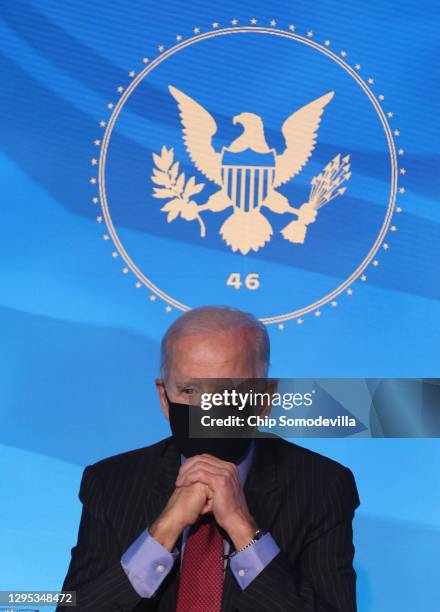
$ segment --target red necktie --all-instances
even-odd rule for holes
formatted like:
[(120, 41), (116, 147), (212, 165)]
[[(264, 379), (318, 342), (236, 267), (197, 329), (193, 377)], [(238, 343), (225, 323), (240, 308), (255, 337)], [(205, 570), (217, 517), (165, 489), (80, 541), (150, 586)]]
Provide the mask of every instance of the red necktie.
[(223, 537), (212, 514), (204, 516), (194, 525), (190, 529), (184, 548), (180, 574), (177, 605), (176, 612), (220, 612), (223, 587), (224, 562), (221, 556), (224, 554)]

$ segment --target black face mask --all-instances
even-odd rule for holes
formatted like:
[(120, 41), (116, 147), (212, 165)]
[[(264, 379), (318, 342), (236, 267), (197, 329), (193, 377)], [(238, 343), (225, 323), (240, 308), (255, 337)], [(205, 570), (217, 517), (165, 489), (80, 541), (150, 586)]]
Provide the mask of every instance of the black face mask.
[[(176, 447), (181, 454), (187, 458), (204, 453), (210, 454), (220, 459), (238, 464), (243, 460), (247, 453), (257, 428), (247, 425), (234, 427), (218, 426), (212, 426), (206, 427), (200, 424), (200, 417), (207, 415), (214, 418), (225, 418), (231, 415), (235, 415), (245, 419), (245, 424), (248, 416), (254, 412), (247, 407), (239, 411), (228, 406), (214, 406), (209, 410), (203, 410), (200, 406), (174, 402), (170, 400), (165, 390), (169, 408), (169, 418), (170, 426)], [(191, 437), (195, 435), (204, 437)]]

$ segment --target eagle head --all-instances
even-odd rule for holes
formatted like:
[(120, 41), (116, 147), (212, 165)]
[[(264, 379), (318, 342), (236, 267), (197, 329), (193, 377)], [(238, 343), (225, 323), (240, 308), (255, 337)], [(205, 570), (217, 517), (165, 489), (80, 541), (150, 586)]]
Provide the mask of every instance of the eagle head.
[(232, 117), (233, 124), (239, 123), (244, 127), (243, 131), (237, 139), (230, 145), (229, 150), (233, 152), (240, 152), (249, 148), (255, 151), (264, 153), (270, 150), (265, 139), (264, 132), (264, 126), (261, 117), (255, 114), (247, 112), (243, 112)]
[(239, 114), (234, 116), (233, 116), (232, 120), (233, 124), (239, 123), (245, 127), (253, 127), (257, 125), (262, 125), (262, 120), (258, 115), (251, 113), (247, 112), (243, 112)]

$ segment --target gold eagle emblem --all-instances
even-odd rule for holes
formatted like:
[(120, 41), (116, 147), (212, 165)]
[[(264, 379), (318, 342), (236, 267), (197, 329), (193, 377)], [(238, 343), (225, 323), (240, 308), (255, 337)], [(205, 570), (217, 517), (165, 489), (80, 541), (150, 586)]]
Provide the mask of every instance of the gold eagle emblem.
[(199, 204), (190, 198), (203, 190), (205, 183), (197, 183), (193, 175), (187, 181), (184, 172), (179, 173), (179, 162), (174, 160), (174, 149), (163, 147), (160, 155), (153, 153), (154, 166), (152, 178), (154, 184), (153, 197), (170, 199), (161, 209), (168, 214), (168, 223), (179, 216), (188, 221), (198, 219), (202, 237), (206, 236), (206, 227), (201, 216), (204, 211), (219, 212), (231, 207), (233, 212), (223, 223), (219, 231), (221, 236), (232, 250), (247, 254), (250, 250), (257, 251), (267, 243), (273, 234), (272, 226), (262, 211), (266, 208), (271, 211), (280, 214), (290, 213), (296, 216), (296, 220), (291, 222), (281, 230), (281, 235), (291, 243), (304, 244), (308, 225), (316, 220), (318, 208), (345, 192), (346, 187), (340, 186), (351, 177), (349, 157), (338, 155), (311, 181), (312, 187), (308, 201), (298, 208), (291, 206), (287, 198), (277, 189), (300, 173), (309, 160), (316, 145), (318, 128), (325, 108), (335, 95), (332, 91), (314, 100), (291, 114), (282, 124), (282, 132), (285, 142), (285, 150), (279, 154), (266, 142), (263, 120), (255, 113), (243, 112), (232, 117), (232, 123), (243, 125), (243, 132), (228, 146), (217, 152), (213, 145), (213, 138), (218, 129), (215, 119), (200, 103), (170, 84), (168, 88), (177, 103), (182, 127), (183, 141), (189, 156), (196, 169), (219, 188), (204, 203)]

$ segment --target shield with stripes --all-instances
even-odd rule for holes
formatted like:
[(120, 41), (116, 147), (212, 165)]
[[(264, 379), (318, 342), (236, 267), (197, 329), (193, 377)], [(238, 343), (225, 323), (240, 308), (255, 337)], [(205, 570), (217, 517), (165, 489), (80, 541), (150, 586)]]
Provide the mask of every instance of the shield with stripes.
[(222, 154), (222, 178), (223, 186), (234, 206), (245, 212), (250, 212), (254, 209), (258, 209), (267, 196), (273, 184), (275, 171), (275, 150), (271, 149), (268, 153), (258, 153), (250, 149), (238, 153), (234, 153), (223, 147)]

